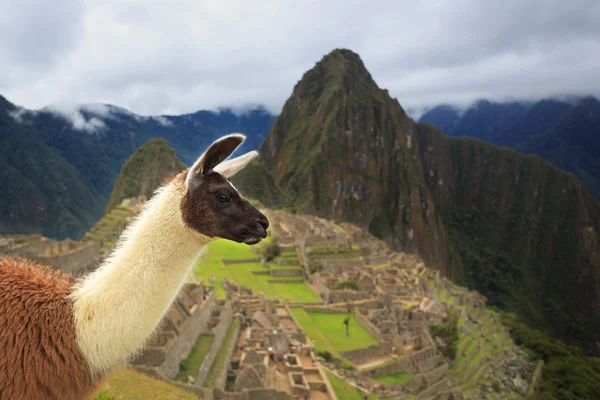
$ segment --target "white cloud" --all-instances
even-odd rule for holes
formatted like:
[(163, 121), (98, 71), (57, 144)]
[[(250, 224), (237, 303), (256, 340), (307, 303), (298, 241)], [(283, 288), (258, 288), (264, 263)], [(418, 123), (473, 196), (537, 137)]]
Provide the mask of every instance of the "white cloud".
[(161, 125), (165, 127), (172, 127), (173, 125), (172, 121), (170, 121), (167, 117), (163, 116), (157, 116), (153, 117), (150, 117)]
[(65, 103), (46, 107), (42, 111), (51, 113), (66, 120), (71, 123), (73, 129), (91, 133), (97, 132), (107, 127), (105, 123), (97, 116), (86, 117), (81, 111), (86, 107)]
[(359, 53), (378, 84), (385, 88), (407, 108), (421, 108), (439, 103), (451, 103), (463, 106), (483, 97), (495, 100), (508, 98), (525, 99), (568, 94), (600, 94), (600, 55), (600, 1), (535, 0), (513, 3), (466, 0), (451, 2), (378, 1), (374, 2), (353, 0), (320, 2), (308, 0), (283, 2), (267, 1), (250, 3), (239, 0), (224, 2), (181, 0), (163, 1), (71, 0), (57, 7), (54, 3), (42, 2), (26, 10), (20, 2), (0, 0), (0, 51), (5, 57), (0, 65), (0, 93), (16, 103), (31, 109), (66, 102), (116, 104), (141, 115), (181, 114), (202, 109), (218, 110), (221, 106), (242, 110), (250, 105), (263, 104), (272, 112), (278, 113), (302, 74), (334, 48), (348, 48)]
[(30, 113), (29, 111), (21, 107), (16, 107), (14, 110), (8, 111), (8, 115), (12, 118), (17, 122), (21, 123), (25, 123), (26, 122), (26, 118), (25, 118), (28, 113)]

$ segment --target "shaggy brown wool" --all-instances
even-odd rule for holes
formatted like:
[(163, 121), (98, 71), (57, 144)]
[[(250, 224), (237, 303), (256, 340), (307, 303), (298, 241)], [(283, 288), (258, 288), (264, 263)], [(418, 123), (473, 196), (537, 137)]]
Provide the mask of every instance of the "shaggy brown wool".
[(83, 399), (90, 395), (96, 387), (96, 382), (91, 378), (88, 364), (78, 347), (71, 302), (67, 298), (72, 289), (73, 277), (45, 266), (38, 265), (28, 260), (15, 258), (0, 257), (0, 399), (13, 400), (38, 400), (53, 399), (68, 400)]

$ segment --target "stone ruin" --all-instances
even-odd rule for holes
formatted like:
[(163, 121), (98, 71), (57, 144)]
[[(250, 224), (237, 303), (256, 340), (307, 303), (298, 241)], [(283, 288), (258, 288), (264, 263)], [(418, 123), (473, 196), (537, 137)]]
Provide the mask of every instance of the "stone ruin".
[(89, 272), (97, 266), (100, 260), (99, 255), (99, 247), (96, 243), (83, 242), (68, 240), (58, 241), (44, 237), (40, 235), (5, 235), (0, 237), (0, 254), (17, 256), (26, 258), (39, 263), (45, 265), (76, 275), (84, 274)]

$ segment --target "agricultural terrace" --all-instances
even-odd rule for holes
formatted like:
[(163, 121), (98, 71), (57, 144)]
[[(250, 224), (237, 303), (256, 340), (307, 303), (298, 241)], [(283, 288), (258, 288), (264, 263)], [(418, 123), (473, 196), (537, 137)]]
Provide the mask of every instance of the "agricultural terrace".
[(349, 327), (349, 336), (346, 336), (346, 328), (343, 322), (348, 314), (344, 313), (336, 314), (307, 311), (302, 308), (292, 308), (291, 310), (294, 317), (314, 344), (317, 352), (326, 351), (330, 352), (334, 357), (343, 359), (340, 353), (369, 347), (371, 345), (378, 345), (379, 343), (376, 338), (369, 333), (358, 321), (352, 312)]
[[(348, 382), (329, 371), (327, 371), (327, 376), (339, 400), (364, 400), (364, 393), (360, 391), (348, 383)], [(378, 400), (380, 398), (374, 395), (369, 395), (369, 399)]]
[[(269, 269), (261, 266), (258, 255), (252, 250), (251, 246), (223, 239), (219, 239), (210, 243), (207, 247), (206, 257), (199, 259), (194, 269), (196, 277), (208, 283), (214, 278), (214, 286), (218, 298), (225, 298), (226, 293), (221, 282), (222, 278), (226, 278), (238, 284), (243, 285), (257, 292), (262, 292), (269, 298), (278, 298), (286, 302), (321, 302), (319, 296), (308, 288), (302, 277), (295, 279), (296, 282), (287, 282), (290, 278), (272, 276), (268, 274), (270, 268), (294, 268), (294, 266), (271, 264)], [(254, 260), (249, 262), (230, 264), (225, 264), (222, 259), (231, 260)], [(289, 259), (296, 256), (291, 253), (283, 253), (284, 258)]]

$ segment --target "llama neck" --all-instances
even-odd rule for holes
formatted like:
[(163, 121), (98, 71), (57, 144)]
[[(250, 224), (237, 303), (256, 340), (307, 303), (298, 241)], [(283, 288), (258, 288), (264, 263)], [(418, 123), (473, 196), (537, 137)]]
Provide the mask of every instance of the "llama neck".
[(176, 186), (170, 185), (162, 188), (146, 206), (144, 210), (123, 234), (113, 254), (107, 258), (101, 266), (76, 286), (72, 295), (79, 344), (94, 374), (100, 374), (124, 362), (141, 349), (176, 298), (202, 248), (211, 239), (188, 228), (183, 222), (179, 208), (183, 191)]

